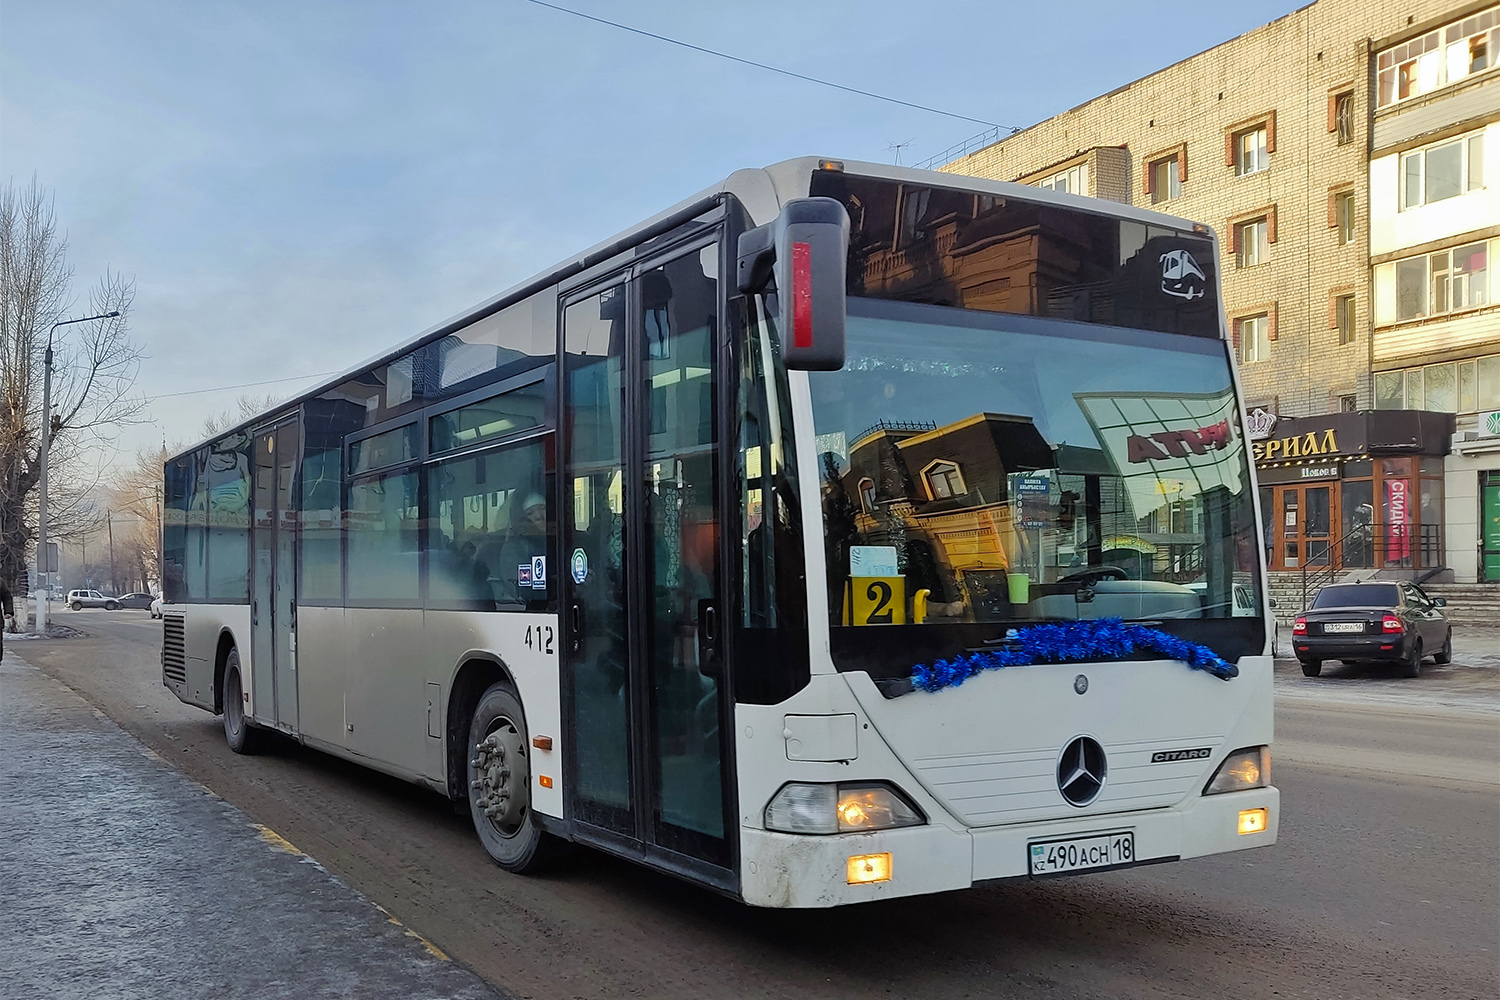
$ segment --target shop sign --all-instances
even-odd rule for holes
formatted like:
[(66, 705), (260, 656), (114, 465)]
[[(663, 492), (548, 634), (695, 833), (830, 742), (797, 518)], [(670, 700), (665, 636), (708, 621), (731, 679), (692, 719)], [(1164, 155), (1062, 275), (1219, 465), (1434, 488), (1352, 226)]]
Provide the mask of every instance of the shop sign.
[(1500, 410), (1496, 410), (1478, 414), (1478, 428), (1480, 436), (1487, 437), (1500, 436)]
[(1252, 446), (1255, 462), (1267, 462), (1340, 454), (1335, 428), (1329, 428), (1324, 430), (1254, 442)]
[(1305, 466), (1299, 469), (1300, 479), (1306, 479), (1339, 478), (1339, 466), (1335, 464)]
[(1387, 542), (1387, 558), (1391, 560), (1401, 560), (1410, 557), (1410, 539), (1409, 535), (1410, 513), (1408, 480), (1399, 478), (1385, 479), (1387, 510), (1388, 535)]

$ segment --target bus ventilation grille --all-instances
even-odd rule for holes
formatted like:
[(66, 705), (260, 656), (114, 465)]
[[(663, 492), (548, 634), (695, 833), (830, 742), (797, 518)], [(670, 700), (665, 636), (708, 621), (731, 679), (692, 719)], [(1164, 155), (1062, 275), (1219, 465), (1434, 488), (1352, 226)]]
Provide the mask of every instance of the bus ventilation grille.
[(185, 654), (185, 620), (183, 616), (167, 614), (163, 618), (162, 668), (165, 679), (182, 683), (186, 683)]

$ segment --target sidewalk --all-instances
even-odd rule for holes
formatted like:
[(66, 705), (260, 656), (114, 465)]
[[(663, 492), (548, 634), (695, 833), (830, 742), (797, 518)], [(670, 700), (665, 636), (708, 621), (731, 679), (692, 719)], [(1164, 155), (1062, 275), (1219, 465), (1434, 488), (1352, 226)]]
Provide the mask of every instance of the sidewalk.
[(8, 636), (0, 669), (0, 1000), (118, 997), (193, 1000), (208, 996), (228, 998), (441, 998), (495, 1000), (502, 995), (344, 885), (311, 859), (168, 765), (69, 690), (20, 659)]

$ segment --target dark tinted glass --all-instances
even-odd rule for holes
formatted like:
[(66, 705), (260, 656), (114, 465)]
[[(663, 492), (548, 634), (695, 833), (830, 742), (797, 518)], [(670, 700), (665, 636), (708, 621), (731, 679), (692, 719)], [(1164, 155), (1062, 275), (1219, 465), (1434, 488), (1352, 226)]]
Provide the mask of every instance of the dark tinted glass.
[(847, 288), (854, 295), (1215, 337), (1219, 335), (1215, 254), (1207, 237), (1031, 201), (859, 177), (828, 171), (814, 174), (809, 193), (842, 201), (852, 219)]
[(243, 603), (248, 601), (250, 518), (250, 435), (239, 433), (210, 444), (208, 458), (208, 564), (207, 595), (210, 600)]
[(541, 426), (545, 419), (545, 385), (540, 381), (434, 417), (430, 421), (430, 451), (435, 454), (505, 437), (524, 430)]
[(1313, 603), (1313, 608), (1346, 607), (1382, 607), (1393, 608), (1399, 605), (1400, 599), (1398, 588), (1391, 584), (1360, 584), (1326, 588), (1319, 593)]
[(355, 474), (413, 460), (418, 454), (417, 426), (412, 424), (356, 441), (350, 445), (350, 473)]

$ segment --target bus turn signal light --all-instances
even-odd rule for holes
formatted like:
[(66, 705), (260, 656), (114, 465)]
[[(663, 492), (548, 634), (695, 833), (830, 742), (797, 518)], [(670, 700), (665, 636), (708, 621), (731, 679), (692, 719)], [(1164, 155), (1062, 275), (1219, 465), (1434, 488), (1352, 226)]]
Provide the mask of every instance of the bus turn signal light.
[(888, 881), (892, 878), (892, 854), (888, 852), (874, 854), (850, 856), (847, 861), (847, 883), (852, 885)]
[(1265, 807), (1247, 810), (1241, 810), (1238, 815), (1238, 834), (1242, 835), (1260, 833), (1265, 831), (1268, 827), (1268, 811)]
[(539, 784), (544, 788), (553, 788), (553, 781), (552, 777), (544, 775), (539, 775), (538, 778)]

